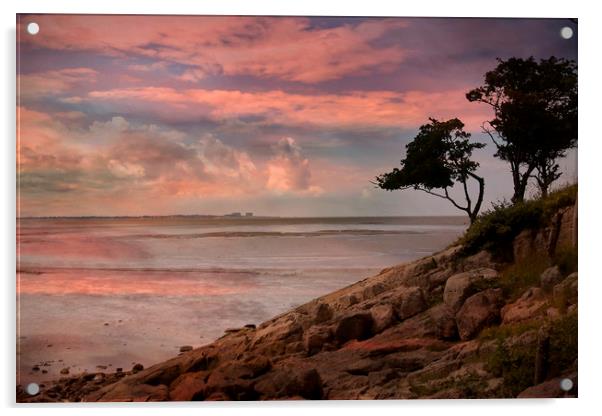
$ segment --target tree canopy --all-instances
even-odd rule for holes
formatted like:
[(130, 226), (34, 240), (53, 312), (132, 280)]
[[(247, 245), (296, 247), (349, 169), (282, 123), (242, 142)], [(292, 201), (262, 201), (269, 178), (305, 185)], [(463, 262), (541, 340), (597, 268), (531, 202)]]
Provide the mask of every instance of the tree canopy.
[[(406, 157), (401, 162), (401, 168), (395, 168), (390, 172), (377, 176), (374, 183), (380, 188), (391, 191), (395, 190), (414, 189), (448, 200), (457, 208), (466, 212), (472, 222), (476, 219), (482, 203), (484, 191), (484, 179), (475, 173), (479, 164), (471, 159), (473, 150), (483, 148), (485, 144), (470, 141), (470, 134), (464, 131), (464, 124), (456, 118), (445, 121), (439, 121), (430, 117), (430, 123), (421, 126), (417, 135), (406, 147)], [(463, 186), (464, 198), (464, 205), (458, 202), (450, 196), (449, 189), (453, 187), (455, 183), (459, 183)], [(471, 177), (478, 185), (478, 193), (474, 206), (469, 190), (468, 181)]]
[(574, 61), (552, 57), (538, 61), (531, 57), (527, 59), (513, 58), (506, 60), (498, 60), (498, 66), (485, 74), (485, 81), (483, 85), (468, 92), (466, 96), (469, 101), (486, 103), (494, 109), (494, 118), (483, 124), (483, 130), (491, 137), (497, 148), (495, 156), (509, 163), (513, 179), (514, 191), (512, 202), (523, 201), (529, 178), (535, 178), (542, 194), (546, 195), (551, 184), (561, 176), (556, 159), (566, 156), (566, 151), (576, 146), (577, 140), (577, 67)]

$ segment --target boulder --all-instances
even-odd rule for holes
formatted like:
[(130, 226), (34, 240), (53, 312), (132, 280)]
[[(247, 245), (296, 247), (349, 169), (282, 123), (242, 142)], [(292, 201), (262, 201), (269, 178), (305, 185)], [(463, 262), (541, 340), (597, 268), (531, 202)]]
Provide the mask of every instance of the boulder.
[(177, 401), (196, 401), (205, 399), (205, 391), (206, 385), (205, 380), (209, 373), (204, 371), (194, 373), (186, 373), (176, 379), (171, 385), (169, 394), (170, 400)]
[(304, 334), (304, 348), (308, 355), (312, 355), (322, 350), (324, 344), (331, 342), (333, 337), (333, 332), (331, 327), (327, 326), (311, 326)]
[(502, 289), (487, 289), (468, 298), (464, 303), (456, 315), (456, 321), (459, 335), (462, 340), (466, 340), (470, 339), (486, 327), (498, 323), (500, 318), (500, 309), (503, 302)]
[(348, 315), (340, 319), (337, 324), (334, 332), (334, 336), (337, 342), (341, 344), (353, 339), (362, 340), (368, 338), (372, 335), (373, 318), (370, 312), (356, 312)]
[[(566, 376), (554, 378), (528, 388), (520, 393), (519, 392), (518, 398), (554, 398), (573, 397), (577, 397), (577, 373), (573, 373)], [(572, 383), (572, 387), (570, 391), (564, 391), (561, 387), (561, 382), (566, 378), (570, 379)]]
[(513, 303), (505, 305), (501, 310), (502, 323), (507, 324), (532, 319), (543, 311), (544, 311), (547, 305), (547, 302), (540, 288), (530, 288), (518, 299)]
[(370, 299), (385, 291), (386, 290), (385, 286), (381, 283), (378, 282), (374, 284), (366, 287), (365, 287), (363, 291), (363, 299), (366, 300)]
[(306, 399), (321, 399), (323, 394), (322, 383), (321, 377), (315, 368), (299, 368), (295, 366), (284, 367), (276, 368), (263, 376), (257, 382), (254, 387), (256, 392), (261, 400), (277, 399), (294, 398), (298, 397)]
[(395, 305), (395, 309), (398, 319), (401, 321), (411, 317), (427, 309), (427, 305), (422, 291), (419, 287), (413, 286), (415, 287), (402, 287), (396, 294)]
[(487, 268), (479, 268), (470, 271), (457, 274), (450, 277), (446, 283), (443, 296), (444, 303), (455, 312), (460, 308), (465, 300), (470, 296), (490, 286), (494, 285), (498, 277), (497, 271)]
[(395, 315), (395, 311), (392, 305), (388, 304), (380, 304), (373, 306), (370, 310), (373, 322), (372, 331), (375, 334), (379, 333), (389, 327), (394, 323), (396, 319)]
[(333, 313), (332, 309), (329, 305), (325, 303), (320, 302), (314, 306), (311, 312), (311, 319), (314, 324), (319, 324), (329, 320), (333, 317)]
[(220, 393), (225, 395), (231, 400), (255, 400), (256, 396), (253, 390), (252, 384), (253, 373), (252, 369), (236, 361), (219, 367), (212, 371), (206, 382), (205, 393), (208, 398), (215, 393)]
[(428, 312), (436, 327), (436, 334), (439, 339), (448, 340), (456, 339), (458, 335), (454, 311), (443, 303), (430, 308)]
[(552, 290), (554, 286), (562, 281), (563, 277), (558, 266), (554, 266), (545, 270), (540, 276), (540, 284), (541, 288), (548, 292)]

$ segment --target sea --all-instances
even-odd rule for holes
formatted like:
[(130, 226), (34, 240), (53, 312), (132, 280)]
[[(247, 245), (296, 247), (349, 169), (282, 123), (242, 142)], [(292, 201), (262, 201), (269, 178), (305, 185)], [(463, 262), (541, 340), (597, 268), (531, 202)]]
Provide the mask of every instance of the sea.
[(197, 347), (212, 342), (228, 329), (261, 322), (315, 298), (375, 274), (384, 268), (426, 256), (447, 246), (460, 236), (468, 224), (464, 217), (373, 217), (307, 218), (192, 216), (79, 218), (20, 218), (17, 222), (17, 383), (43, 382), (84, 372), (111, 372), (121, 368), (127, 372), (136, 362), (148, 366), (177, 355), (181, 346)]

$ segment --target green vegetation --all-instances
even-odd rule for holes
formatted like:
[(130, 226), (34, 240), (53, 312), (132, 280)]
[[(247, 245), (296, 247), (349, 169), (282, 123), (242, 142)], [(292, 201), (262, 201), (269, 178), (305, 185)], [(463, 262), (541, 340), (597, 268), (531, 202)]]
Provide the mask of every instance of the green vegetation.
[(483, 249), (487, 250), (502, 260), (511, 260), (512, 254), (512, 243), (514, 239), (521, 231), (529, 229), (536, 230), (548, 221), (560, 209), (574, 204), (577, 197), (577, 184), (566, 187), (553, 192), (544, 198), (519, 202), (512, 205), (505, 202), (494, 204), (492, 209), (481, 214), (458, 242), (464, 246), (464, 254), (468, 255), (473, 254)]
[(550, 260), (544, 255), (532, 255), (524, 259), (519, 260), (511, 264), (501, 272), (499, 282), (500, 286), (504, 293), (505, 298), (511, 301), (515, 300), (529, 288), (539, 286), (541, 274), (551, 265)]
[(554, 257), (554, 264), (558, 265), (561, 272), (565, 275), (567, 275), (577, 271), (578, 269), (578, 251), (576, 247), (561, 247), (556, 250)]
[(577, 358), (578, 354), (578, 315), (576, 312), (564, 316), (558, 320), (554, 321), (550, 331), (550, 345), (549, 364), (548, 377), (554, 377), (558, 376), (564, 371), (571, 367)]
[[(515, 343), (509, 346), (508, 341), (530, 331), (536, 332), (545, 322), (530, 322), (485, 329), (478, 338), (485, 340), (497, 340), (496, 350), (486, 358), (486, 369), (496, 376), (504, 379), (500, 394), (504, 397), (514, 397), (527, 388), (533, 385), (535, 368), (536, 344), (536, 336), (532, 342), (522, 343)], [(549, 322), (549, 332), (550, 346), (547, 364), (547, 373), (546, 378), (556, 377), (571, 368), (577, 357), (578, 348), (577, 313), (573, 313)]]

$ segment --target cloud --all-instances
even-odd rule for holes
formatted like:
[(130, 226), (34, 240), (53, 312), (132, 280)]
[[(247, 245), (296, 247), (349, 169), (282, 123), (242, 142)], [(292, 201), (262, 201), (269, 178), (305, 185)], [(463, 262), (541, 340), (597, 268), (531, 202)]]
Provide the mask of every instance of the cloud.
[(280, 193), (296, 191), (300, 191), (307, 194), (316, 195), (323, 193), (322, 188), (311, 184), (311, 173), (309, 161), (302, 153), (301, 147), (297, 144), (293, 138), (287, 137), (281, 139), (273, 146), (274, 156), (267, 164), (267, 171), (268, 177), (266, 185), (267, 189)]
[(426, 122), (429, 117), (444, 118), (456, 117), (460, 113), (464, 122), (475, 129), (490, 116), (489, 109), (468, 102), (465, 97), (466, 88), (435, 92), (413, 91), (404, 92), (382, 91), (351, 91), (339, 94), (308, 94), (290, 93), (278, 90), (246, 92), (237, 90), (179, 89), (164, 87), (142, 87), (91, 91), (87, 96), (75, 98), (79, 102), (111, 102), (111, 108), (126, 109), (135, 106), (139, 112), (149, 112), (152, 116), (182, 120), (197, 120), (201, 117), (207, 117), (215, 121), (223, 121), (253, 116), (263, 119), (265, 123), (299, 126), (338, 127), (356, 126), (361, 127), (416, 127)]
[[(335, 27), (314, 27), (310, 18), (296, 17), (174, 16), (111, 16), (89, 15), (32, 15), (43, 29), (43, 36), (25, 37), (21, 41), (54, 50), (89, 51), (105, 55), (150, 58), (164, 62), (182, 64), (190, 68), (181, 74), (182, 80), (195, 81), (208, 74), (243, 75), (277, 78), (305, 83), (313, 83), (340, 78), (350, 74), (362, 74), (369, 70), (379, 72), (389, 72), (405, 59), (405, 50), (396, 45), (378, 46), (377, 41), (391, 31), (406, 26), (406, 22), (399, 19), (382, 19), (346, 21)], [(149, 69), (138, 65), (130, 69), (143, 70)], [(25, 30), (21, 24), (18, 30)]]
[(98, 74), (96, 70), (90, 68), (80, 67), (75, 68), (69, 68), (18, 75), (19, 99), (23, 100), (64, 94), (73, 90), (77, 87), (90, 85), (96, 82)]

